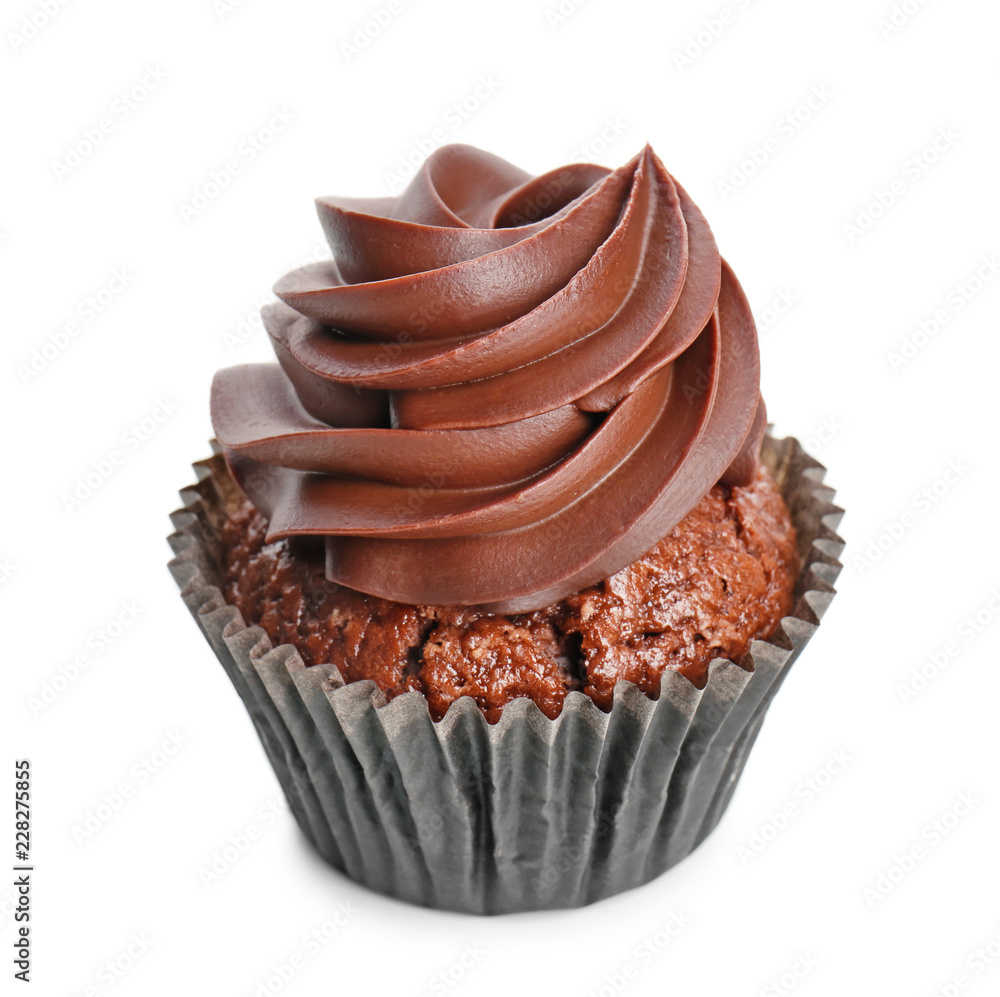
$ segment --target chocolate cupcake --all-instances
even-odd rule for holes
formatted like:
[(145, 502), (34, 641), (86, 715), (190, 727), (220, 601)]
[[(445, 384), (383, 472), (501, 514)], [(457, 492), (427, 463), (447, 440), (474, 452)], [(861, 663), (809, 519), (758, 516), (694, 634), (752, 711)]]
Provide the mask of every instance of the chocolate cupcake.
[(319, 199), (317, 209), (334, 258), (287, 274), (263, 317), (279, 363), (221, 370), (212, 387), (212, 416), (220, 448), (175, 520), (173, 569), (185, 599), (244, 699), (302, 828), (326, 860), (373, 888), (430, 906), (486, 913), (580, 905), (645, 882), (688, 854), (714, 826), (726, 806), (773, 691), (826, 608), (837, 571), (836, 511), (817, 465), (792, 441), (766, 439), (755, 328), (747, 300), (698, 209), (649, 148), (619, 170), (576, 164), (536, 178), (470, 146), (448, 146), (433, 154), (399, 199)]

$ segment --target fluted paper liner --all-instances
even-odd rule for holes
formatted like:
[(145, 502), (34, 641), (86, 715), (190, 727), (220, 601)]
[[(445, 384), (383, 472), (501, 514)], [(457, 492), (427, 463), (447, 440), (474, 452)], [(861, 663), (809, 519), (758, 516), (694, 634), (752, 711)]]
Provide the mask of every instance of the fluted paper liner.
[(647, 882), (688, 855), (716, 826), (728, 804), (771, 700), (790, 666), (817, 628), (833, 595), (843, 543), (835, 532), (842, 513), (822, 481), (825, 470), (792, 439), (765, 439), (764, 457), (787, 501), (798, 533), (802, 565), (794, 609), (769, 641), (755, 640), (741, 664), (717, 658), (701, 691), (673, 670), (664, 672), (656, 701), (625, 680), (616, 685), (612, 710), (604, 714), (583, 692), (569, 692), (560, 715), (551, 721), (527, 698), (508, 703), (498, 723), (490, 726), (470, 697), (454, 702), (442, 720), (433, 722), (423, 695), (407, 692), (389, 703), (371, 680), (346, 684), (334, 665), (305, 666), (293, 645), (273, 647), (261, 627), (249, 626), (220, 593), (219, 530), (238, 493), (220, 454), (195, 465), (200, 481), (180, 494), (186, 506), (173, 515), (171, 568), (185, 602), (242, 698), (302, 831), (326, 861), (372, 889), (430, 907), (485, 914), (581, 906)]

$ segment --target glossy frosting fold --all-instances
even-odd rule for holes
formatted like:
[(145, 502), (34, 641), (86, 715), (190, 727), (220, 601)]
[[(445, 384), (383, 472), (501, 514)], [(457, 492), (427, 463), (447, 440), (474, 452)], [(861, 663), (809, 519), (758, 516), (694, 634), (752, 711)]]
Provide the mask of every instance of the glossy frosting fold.
[(648, 147), (618, 171), (581, 163), (534, 177), (479, 149), (456, 145), (435, 151), (400, 198), (320, 198), (316, 207), (334, 258), (291, 271), (274, 286), (280, 300), (262, 313), (278, 362), (220, 370), (212, 388), (212, 422), (238, 482), (269, 520), (269, 540), (298, 535), (324, 537), (330, 580), (402, 603), (479, 604), (507, 614), (540, 608), (619, 570), (657, 543), (716, 482), (747, 484), (756, 470), (766, 417), (760, 397), (756, 333), (748, 304), (699, 210)]

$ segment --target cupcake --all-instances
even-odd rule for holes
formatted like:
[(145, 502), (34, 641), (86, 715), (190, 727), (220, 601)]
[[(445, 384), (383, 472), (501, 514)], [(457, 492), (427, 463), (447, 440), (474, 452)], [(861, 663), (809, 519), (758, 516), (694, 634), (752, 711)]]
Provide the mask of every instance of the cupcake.
[(647, 882), (690, 853), (722, 817), (771, 698), (827, 608), (839, 566), (838, 515), (820, 468), (794, 441), (770, 438), (760, 392), (756, 331), (747, 301), (700, 211), (649, 147), (619, 170), (579, 163), (536, 177), (480, 150), (455, 144), (435, 151), (399, 198), (319, 198), (316, 207), (333, 257), (281, 277), (262, 316), (278, 363), (233, 367), (216, 374), (210, 403), (217, 444), (174, 518), (172, 569), (187, 604), (244, 701), (303, 832), (327, 862), (374, 889), (426, 906), (481, 913), (579, 906)]

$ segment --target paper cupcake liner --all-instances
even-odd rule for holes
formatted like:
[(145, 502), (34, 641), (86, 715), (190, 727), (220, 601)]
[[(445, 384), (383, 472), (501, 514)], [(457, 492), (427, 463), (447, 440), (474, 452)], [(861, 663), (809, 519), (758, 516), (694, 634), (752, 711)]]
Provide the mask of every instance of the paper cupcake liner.
[(239, 494), (220, 454), (195, 465), (200, 482), (181, 493), (185, 507), (174, 514), (171, 569), (186, 603), (243, 700), (303, 833), (330, 864), (374, 890), (429, 907), (484, 914), (580, 906), (646, 883), (685, 857), (704, 840), (724, 814), (772, 698), (791, 665), (817, 628), (833, 596), (843, 542), (835, 532), (842, 513), (822, 481), (825, 470), (792, 439), (765, 439), (764, 457), (787, 502), (798, 533), (803, 570), (797, 583), (795, 609), (769, 641), (755, 640), (741, 664), (717, 658), (701, 691), (673, 670), (664, 672), (656, 701), (625, 680), (616, 685), (611, 712), (604, 713), (582, 692), (569, 692), (560, 715), (551, 721), (527, 698), (508, 703), (498, 723), (489, 725), (471, 698), (458, 699), (437, 723), (420, 693), (406, 693), (389, 703), (371, 680), (347, 684), (333, 665), (305, 666), (293, 645), (273, 646), (262, 629), (247, 624), (220, 592), (219, 530)]

